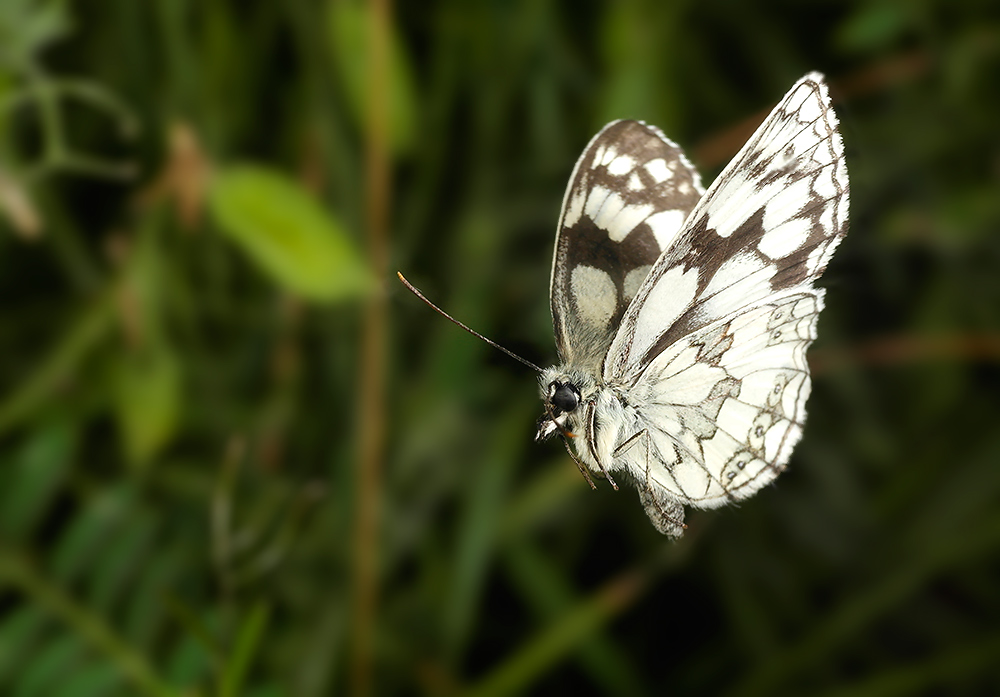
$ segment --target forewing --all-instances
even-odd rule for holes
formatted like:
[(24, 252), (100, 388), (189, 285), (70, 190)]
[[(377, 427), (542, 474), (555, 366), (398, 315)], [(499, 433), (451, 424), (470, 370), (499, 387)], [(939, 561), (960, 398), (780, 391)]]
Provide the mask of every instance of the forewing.
[(749, 496), (771, 481), (785, 466), (801, 435), (810, 383), (805, 351), (816, 335), (816, 322), (822, 306), (822, 291), (784, 292), (699, 330), (672, 345), (653, 360), (641, 382), (630, 392), (630, 400), (641, 405), (639, 427), (648, 431), (649, 451), (633, 450), (627, 464), (633, 475), (662, 499), (672, 497), (684, 504), (708, 508)]
[(812, 72), (795, 84), (730, 164), (725, 168), (687, 219), (674, 244), (657, 260), (623, 317), (603, 364), (605, 380), (634, 385), (643, 378), (643, 373), (662, 352), (702, 328), (753, 307), (774, 296), (795, 292), (820, 297), (813, 287), (846, 232), (848, 205), (848, 178), (836, 119), (821, 75)]
[(550, 299), (557, 346), (563, 362), (597, 371), (625, 310), (655, 262), (676, 238), (686, 218), (704, 192), (698, 174), (679, 148), (657, 129), (636, 121), (613, 121), (592, 139), (577, 163), (565, 194), (558, 228), (550, 288)]

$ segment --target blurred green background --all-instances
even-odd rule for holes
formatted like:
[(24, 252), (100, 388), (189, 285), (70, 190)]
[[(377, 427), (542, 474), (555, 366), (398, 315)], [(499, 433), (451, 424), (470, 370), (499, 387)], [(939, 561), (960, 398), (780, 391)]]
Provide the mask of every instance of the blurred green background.
[[(1000, 9), (994, 1), (959, 0), (553, 2), (548, 0), (398, 2), (189, 0), (1, 0), (0, 10), (0, 694), (17, 697), (547, 694), (658, 695), (979, 695), (1000, 693)], [(554, 361), (547, 293), (554, 229), (568, 173), (587, 140), (612, 117), (645, 118), (683, 145), (709, 182), (793, 81), (812, 69), (827, 73), (842, 126), (852, 184), (851, 231), (821, 283), (830, 290), (811, 359), (816, 373), (808, 427), (787, 474), (741, 506), (689, 516), (690, 530), (677, 544), (656, 534), (632, 491), (589, 490), (558, 443), (531, 443), (539, 403), (534, 374), (431, 313), (392, 278), (397, 267), (451, 313), (538, 364)]]

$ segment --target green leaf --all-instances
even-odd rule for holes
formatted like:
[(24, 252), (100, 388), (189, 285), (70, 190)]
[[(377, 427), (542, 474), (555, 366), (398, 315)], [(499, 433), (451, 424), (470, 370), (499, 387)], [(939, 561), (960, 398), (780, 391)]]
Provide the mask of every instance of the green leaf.
[(840, 47), (847, 51), (858, 53), (873, 51), (889, 46), (899, 38), (906, 29), (909, 19), (902, 5), (897, 3), (873, 2), (860, 5), (856, 11), (840, 26), (836, 34), (836, 40)]
[(181, 394), (181, 367), (174, 353), (161, 344), (134, 351), (125, 352), (113, 367), (112, 382), (115, 412), (124, 451), (129, 462), (140, 467), (148, 463), (172, 438), (177, 428)]
[(64, 424), (44, 426), (29, 438), (11, 462), (4, 463), (0, 468), (0, 532), (14, 540), (27, 535), (45, 512), (48, 503), (56, 493), (69, 463), (75, 443), (75, 433)]
[[(370, 121), (370, 104), (368, 91), (373, 83), (369, 62), (369, 46), (372, 16), (369, 5), (347, 0), (332, 0), (328, 5), (329, 43), (334, 65), (345, 91), (349, 108), (360, 130)], [(398, 34), (390, 26), (388, 38), (387, 99), (389, 140), (393, 153), (403, 154), (411, 148), (415, 136), (416, 93), (410, 59)]]
[(300, 187), (286, 176), (260, 166), (242, 165), (222, 170), (213, 181), (210, 196), (212, 210), (223, 232), (254, 260), (256, 264), (276, 282), (292, 292), (312, 300), (333, 301), (365, 294), (373, 288), (373, 277), (339, 222)]
[(252, 609), (240, 629), (223, 677), (220, 690), (220, 697), (235, 697), (242, 693), (243, 683), (261, 639), (268, 623), (269, 615), (269, 608), (264, 603), (257, 603)]

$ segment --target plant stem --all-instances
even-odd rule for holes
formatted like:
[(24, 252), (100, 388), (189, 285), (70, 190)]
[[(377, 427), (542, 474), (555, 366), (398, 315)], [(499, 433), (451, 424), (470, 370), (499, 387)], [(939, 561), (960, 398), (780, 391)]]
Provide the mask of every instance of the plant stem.
[(381, 469), (384, 452), (385, 415), (385, 364), (387, 308), (384, 284), (387, 273), (388, 245), (387, 225), (390, 200), (390, 179), (388, 149), (388, 100), (387, 96), (388, 34), (391, 8), (389, 0), (369, 0), (368, 75), (368, 98), (366, 152), (366, 215), (368, 249), (373, 270), (381, 286), (366, 303), (361, 350), (359, 456), (357, 478), (357, 504), (354, 534), (354, 606), (351, 678), (352, 693), (358, 697), (366, 697), (373, 692), (373, 644), (378, 592), (378, 528)]

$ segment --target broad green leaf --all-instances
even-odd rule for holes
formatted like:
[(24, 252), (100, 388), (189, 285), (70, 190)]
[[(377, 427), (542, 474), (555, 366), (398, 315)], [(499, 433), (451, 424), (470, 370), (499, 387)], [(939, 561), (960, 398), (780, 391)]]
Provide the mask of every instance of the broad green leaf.
[(69, 463), (75, 442), (75, 435), (72, 429), (63, 424), (43, 426), (30, 436), (11, 461), (0, 464), (0, 533), (12, 540), (27, 535), (44, 513), (48, 503), (56, 493)]
[[(372, 19), (369, 5), (349, 0), (331, 0), (328, 5), (329, 44), (336, 70), (345, 90), (349, 107), (361, 130), (369, 123), (370, 96), (369, 91), (373, 83), (369, 61), (369, 47)], [(398, 34), (390, 26), (388, 39), (387, 74), (387, 100), (389, 140), (393, 153), (404, 154), (412, 145), (415, 133), (416, 97), (411, 60)]]
[(176, 431), (179, 415), (181, 391), (181, 366), (175, 354), (164, 346), (160, 345), (125, 352), (113, 367), (112, 384), (115, 412), (124, 451), (130, 463), (142, 467), (168, 443)]
[(165, 298), (170, 270), (162, 239), (163, 215), (153, 214), (139, 227), (134, 246), (118, 286), (119, 305), (125, 308), (120, 317), (130, 345), (118, 355), (111, 369), (111, 395), (124, 453), (132, 466), (144, 466), (170, 441), (176, 430), (181, 400), (182, 364), (166, 337), (165, 314)]
[(223, 232), (254, 260), (256, 264), (276, 282), (292, 292), (315, 301), (333, 301), (365, 294), (373, 287), (372, 276), (340, 223), (313, 198), (286, 176), (260, 166), (243, 165), (229, 168), (219, 173), (213, 183), (210, 196), (212, 210)]

